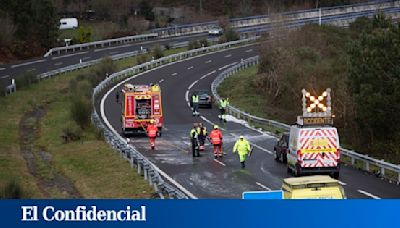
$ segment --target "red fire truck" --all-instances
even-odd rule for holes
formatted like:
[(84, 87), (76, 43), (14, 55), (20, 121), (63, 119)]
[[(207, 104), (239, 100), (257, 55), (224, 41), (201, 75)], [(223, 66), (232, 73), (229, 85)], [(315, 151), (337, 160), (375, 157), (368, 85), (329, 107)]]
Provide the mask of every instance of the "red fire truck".
[(155, 124), (156, 123), (159, 130), (158, 132), (158, 136), (161, 136), (161, 130), (163, 126), (163, 115), (162, 111), (161, 90), (159, 85), (139, 85), (125, 84), (122, 90), (122, 95), (123, 99), (122, 106), (122, 131), (123, 135), (129, 135), (129, 134), (145, 132), (145, 130), (151, 119), (155, 120)]

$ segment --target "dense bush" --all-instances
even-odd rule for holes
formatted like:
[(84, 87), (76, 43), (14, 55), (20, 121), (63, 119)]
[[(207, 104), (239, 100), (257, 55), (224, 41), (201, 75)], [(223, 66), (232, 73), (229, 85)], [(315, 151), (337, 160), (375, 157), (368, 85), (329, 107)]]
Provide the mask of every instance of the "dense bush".
[(162, 50), (160, 46), (158, 45), (157, 45), (153, 47), (152, 51), (152, 55), (154, 59), (158, 59), (164, 57), (163, 51)]
[(82, 131), (81, 127), (77, 125), (78, 124), (74, 122), (70, 122), (66, 124), (68, 125), (62, 129), (62, 138), (64, 143), (67, 143), (75, 141), (80, 140), (82, 136)]

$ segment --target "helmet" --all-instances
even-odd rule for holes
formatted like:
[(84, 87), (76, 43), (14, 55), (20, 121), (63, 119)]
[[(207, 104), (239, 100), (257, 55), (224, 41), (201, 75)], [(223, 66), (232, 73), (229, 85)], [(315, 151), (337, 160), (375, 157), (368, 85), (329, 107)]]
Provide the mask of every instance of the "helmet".
[(199, 125), (196, 123), (194, 123), (193, 126), (195, 128)]
[(220, 127), (218, 125), (214, 125), (214, 129), (218, 129)]
[(155, 122), (154, 118), (153, 120), (152, 118), (150, 121), (151, 124), (154, 124)]
[(244, 139), (244, 135), (243, 137), (242, 135), (238, 138), (243, 139)]

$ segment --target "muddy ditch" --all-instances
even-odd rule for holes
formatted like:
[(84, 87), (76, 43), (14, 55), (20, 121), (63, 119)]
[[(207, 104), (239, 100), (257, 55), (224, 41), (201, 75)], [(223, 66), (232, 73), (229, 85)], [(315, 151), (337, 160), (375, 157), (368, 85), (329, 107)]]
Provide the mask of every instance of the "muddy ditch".
[(48, 152), (45, 148), (39, 148), (35, 142), (39, 138), (41, 133), (40, 124), (41, 120), (45, 116), (47, 111), (46, 107), (40, 106), (42, 107), (37, 107), (30, 111), (24, 114), (20, 121), (19, 126), (20, 150), (26, 162), (29, 171), (36, 179), (37, 185), (45, 198), (53, 198), (55, 193), (57, 198), (61, 196), (67, 198), (82, 198), (79, 192), (75, 187), (73, 183), (68, 178), (58, 171), (53, 161), (52, 154)]

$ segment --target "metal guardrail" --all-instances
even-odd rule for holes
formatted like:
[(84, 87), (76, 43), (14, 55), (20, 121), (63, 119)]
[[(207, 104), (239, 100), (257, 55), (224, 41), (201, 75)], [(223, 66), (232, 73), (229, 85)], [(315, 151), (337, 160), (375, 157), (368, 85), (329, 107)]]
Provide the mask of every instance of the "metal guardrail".
[(59, 54), (64, 53), (79, 51), (87, 49), (100, 47), (111, 46), (111, 45), (129, 43), (135, 41), (142, 40), (146, 40), (155, 38), (159, 37), (157, 33), (153, 33), (149, 34), (144, 34), (140, 35), (123, 37), (114, 39), (110, 39), (79, 44), (72, 45), (63, 47), (56, 47), (49, 50), (43, 57), (47, 57), (55, 54), (55, 53)]
[[(363, 154), (358, 153), (354, 151), (343, 148), (341, 148), (341, 154), (351, 159), (351, 165), (355, 166), (357, 162), (361, 162), (362, 167), (360, 167), (361, 169), (371, 173), (371, 165), (376, 167), (379, 169), (377, 174), (388, 179), (393, 180), (394, 178), (385, 171), (391, 171), (392, 173), (397, 175), (397, 184), (400, 184), (400, 165), (391, 164), (382, 160), (376, 159)], [(212, 83), (211, 87), (212, 93), (214, 97), (217, 102), (221, 99), (217, 92), (217, 87), (227, 78), (239, 72), (239, 71), (258, 64), (259, 62), (259, 56), (255, 56), (242, 61), (236, 65), (227, 69), (220, 73)], [(228, 113), (246, 121), (264, 125), (271, 126), (288, 131), (291, 126), (280, 122), (259, 117), (252, 115), (241, 110), (231, 105), (228, 105), (227, 110)]]
[[(97, 59), (91, 61), (83, 62), (78, 64), (72, 65), (54, 70), (40, 74), (37, 76), (39, 80), (46, 79), (59, 74), (66, 73), (77, 70), (89, 67), (95, 64), (101, 63), (101, 59)], [(146, 49), (141, 50), (143, 51), (137, 51), (125, 53), (114, 55), (110, 57), (113, 60), (120, 60), (126, 58), (137, 56), (137, 55), (147, 53)]]
[[(145, 34), (141, 35), (124, 37), (113, 39), (104, 40), (81, 44), (72, 45), (65, 47), (56, 47), (49, 50), (43, 57), (47, 57), (56, 53), (58, 54), (79, 51), (91, 48), (110, 46), (116, 44), (128, 43), (139, 40), (145, 40), (160, 37), (166, 37), (186, 35), (206, 32), (210, 29), (216, 26), (219, 26), (219, 21), (209, 21), (207, 22), (173, 26), (162, 28), (152, 29), (150, 34)], [(400, 7), (400, 1), (386, 0), (382, 1), (376, 1), (365, 3), (332, 7), (325, 7), (314, 9), (287, 12), (276, 14), (285, 17), (285, 21), (289, 21), (299, 19), (315, 18), (319, 17), (320, 12), (322, 17), (337, 14), (339, 10), (342, 13), (357, 13), (368, 10), (381, 9), (393, 6)], [(230, 19), (230, 23), (233, 28), (240, 28), (252, 26), (264, 25), (273, 22), (274, 20), (270, 18), (270, 15), (257, 15), (248, 17)]]
[(185, 199), (191, 197), (183, 191), (183, 190), (173, 186), (162, 178), (156, 167), (133, 146), (128, 143), (126, 139), (122, 138), (116, 131), (107, 127), (99, 116), (95, 108), (96, 100), (106, 89), (118, 82), (130, 77), (170, 63), (190, 58), (204, 54), (242, 45), (255, 41), (258, 37), (249, 39), (230, 42), (192, 50), (168, 56), (126, 69), (111, 75), (97, 85), (94, 89), (92, 99), (94, 110), (91, 117), (93, 124), (103, 131), (105, 139), (108, 143), (126, 159), (129, 161), (132, 167), (136, 167), (139, 174), (143, 173), (145, 179), (151, 184), (162, 199), (166, 194), (171, 198)]

